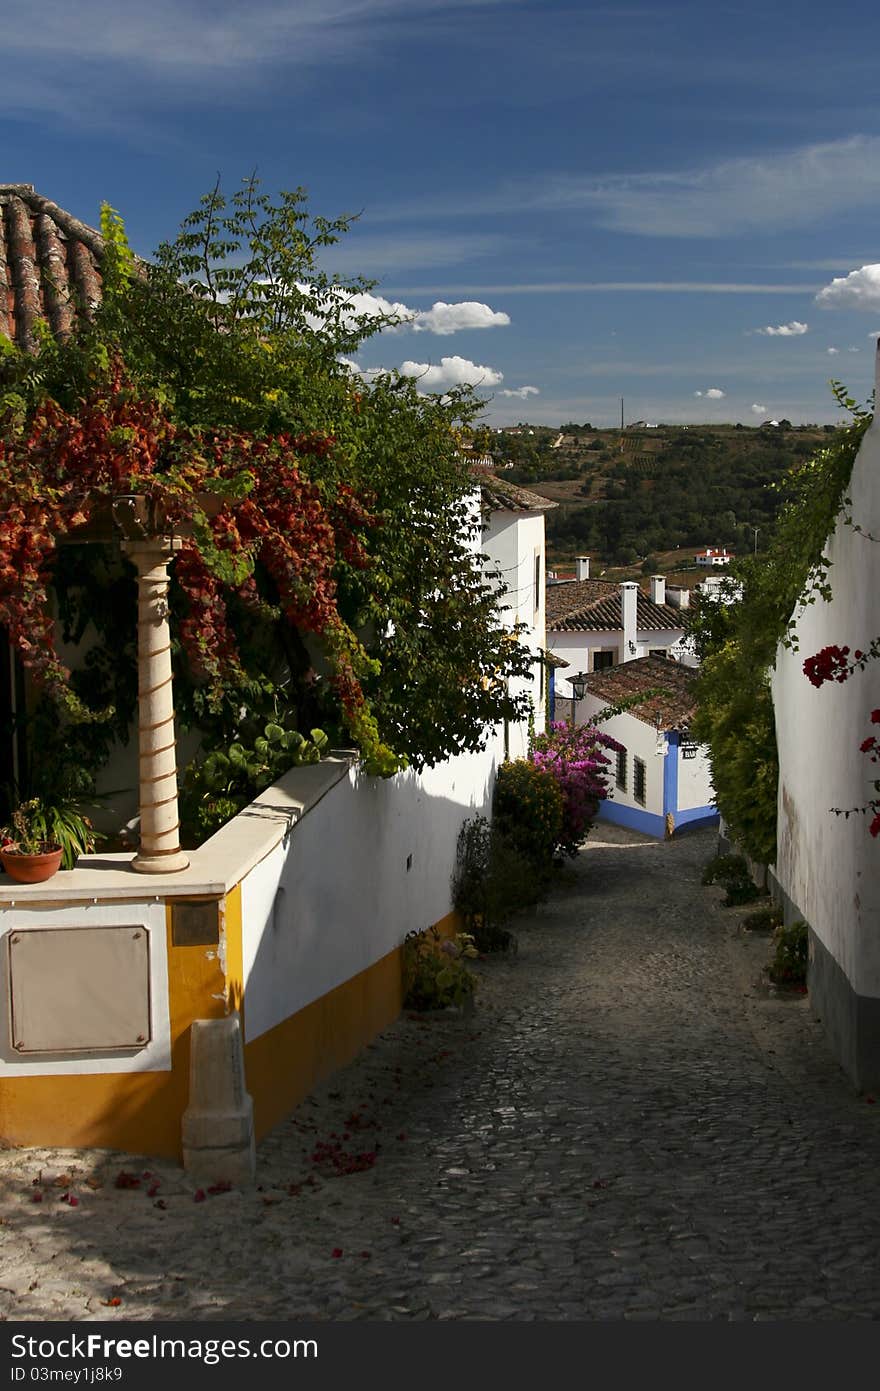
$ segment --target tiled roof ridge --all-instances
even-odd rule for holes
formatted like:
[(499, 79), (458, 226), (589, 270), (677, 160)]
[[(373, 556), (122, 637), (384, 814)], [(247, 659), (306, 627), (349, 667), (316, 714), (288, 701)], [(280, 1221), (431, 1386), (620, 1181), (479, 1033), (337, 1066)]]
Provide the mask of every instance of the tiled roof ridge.
[(101, 297), (100, 265), (105, 253), (105, 242), (100, 233), (43, 196), (29, 184), (0, 184), (0, 330), (26, 352), (35, 353), (38, 347), (37, 323), (41, 317), (46, 319), (53, 334), (61, 340), (70, 334), (79, 307), (88, 318)]
[[(585, 580), (565, 585), (553, 586), (549, 591), (556, 601), (558, 591), (566, 589), (570, 591), (577, 585), (584, 586), (583, 593), (588, 593), (587, 586), (607, 585), (605, 592), (595, 594), (579, 603), (574, 595), (572, 606), (563, 612), (559, 603), (547, 604), (547, 628), (554, 631), (575, 631), (581, 628), (600, 630), (622, 629), (623, 623), (619, 597), (620, 585), (612, 582)], [(668, 604), (658, 605), (639, 588), (636, 598), (637, 628), (645, 630), (681, 629), (682, 623), (680, 611)]]
[(472, 476), (475, 483), (479, 484), (488, 501), (496, 507), (500, 502), (516, 510), (546, 511), (558, 507), (557, 503), (501, 478), (478, 465), (472, 468)]

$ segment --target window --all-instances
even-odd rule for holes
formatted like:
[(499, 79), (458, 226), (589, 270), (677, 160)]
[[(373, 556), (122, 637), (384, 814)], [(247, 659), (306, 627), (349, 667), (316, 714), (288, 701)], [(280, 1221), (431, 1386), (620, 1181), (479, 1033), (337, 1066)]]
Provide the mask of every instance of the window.
[(627, 787), (627, 752), (624, 748), (617, 752), (616, 781), (616, 788), (625, 792)]
[(541, 606), (541, 589), (542, 575), (541, 556), (539, 552), (534, 556), (534, 608), (536, 616)]
[(649, 656), (653, 657), (664, 658), (667, 656), (667, 649), (665, 648), (657, 648), (649, 649)]
[(593, 671), (600, 671), (608, 669), (614, 666), (615, 662), (615, 654), (614, 650), (600, 650), (593, 653)]
[(633, 766), (633, 793), (635, 801), (644, 806), (646, 803), (646, 764), (640, 759), (635, 756)]

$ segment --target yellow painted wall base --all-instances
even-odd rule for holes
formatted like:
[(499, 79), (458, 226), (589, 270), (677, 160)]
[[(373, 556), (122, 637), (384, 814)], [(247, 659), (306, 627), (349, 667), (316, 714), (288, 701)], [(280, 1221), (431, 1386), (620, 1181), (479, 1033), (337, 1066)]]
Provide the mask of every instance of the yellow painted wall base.
[(245, 1046), (246, 1085), (254, 1104), (255, 1129), (258, 1140), (281, 1121), (318, 1083), (351, 1060), (374, 1037), (392, 1024), (401, 1012), (401, 952), (398, 948), (363, 972), (333, 990)]
[[(225, 981), (229, 1007), (223, 1003), (224, 981), (216, 954), (197, 947), (172, 947), (169, 933), (169, 980), (171, 1009), (172, 1071), (159, 1073), (42, 1076), (0, 1080), (0, 1138), (15, 1146), (105, 1148), (180, 1159), (181, 1118), (188, 1103), (190, 1027), (193, 1019), (219, 1017), (240, 1000), (240, 992)], [(256, 1133), (258, 1140), (290, 1113), (321, 1081), (353, 1059), (362, 1048), (397, 1019), (401, 1011), (401, 948), (397, 948), (368, 968), (245, 1046), (246, 1086), (253, 1099)], [(235, 903), (227, 899), (228, 950), (227, 977), (238, 976)], [(452, 913), (436, 924), (445, 937), (461, 928)], [(243, 1010), (246, 1034), (246, 989)]]

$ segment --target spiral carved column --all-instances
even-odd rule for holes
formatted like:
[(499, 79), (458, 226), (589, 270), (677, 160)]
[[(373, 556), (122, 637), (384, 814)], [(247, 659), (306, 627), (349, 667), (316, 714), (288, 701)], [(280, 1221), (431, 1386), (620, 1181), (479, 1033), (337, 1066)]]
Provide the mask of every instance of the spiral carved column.
[(140, 843), (131, 868), (142, 873), (167, 873), (185, 869), (190, 861), (179, 845), (178, 795), (171, 657), (171, 645), (167, 598), (169, 581), (168, 564), (181, 544), (180, 538), (160, 537), (125, 542), (123, 547), (138, 571), (138, 699)]

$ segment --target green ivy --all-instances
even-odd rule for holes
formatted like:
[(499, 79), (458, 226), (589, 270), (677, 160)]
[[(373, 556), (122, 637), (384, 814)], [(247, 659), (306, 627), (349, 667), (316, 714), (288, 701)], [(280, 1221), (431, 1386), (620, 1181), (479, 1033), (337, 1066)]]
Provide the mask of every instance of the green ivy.
[(731, 565), (731, 577), (743, 586), (741, 603), (703, 603), (692, 612), (687, 625), (701, 659), (697, 688), (698, 709), (692, 727), (695, 737), (709, 746), (716, 802), (733, 839), (752, 858), (766, 864), (775, 861), (778, 777), (779, 773), (774, 714), (769, 682), (779, 644), (796, 649), (795, 623), (806, 606), (830, 598), (826, 544), (837, 523), (858, 449), (871, 418), (837, 382), (831, 387), (838, 404), (854, 416), (850, 425), (836, 434), (832, 444), (795, 470), (785, 483), (790, 497), (782, 509), (770, 545), (763, 554), (743, 558)]

